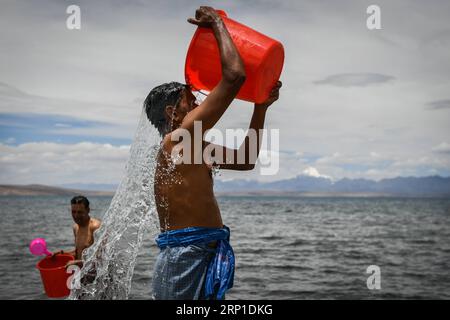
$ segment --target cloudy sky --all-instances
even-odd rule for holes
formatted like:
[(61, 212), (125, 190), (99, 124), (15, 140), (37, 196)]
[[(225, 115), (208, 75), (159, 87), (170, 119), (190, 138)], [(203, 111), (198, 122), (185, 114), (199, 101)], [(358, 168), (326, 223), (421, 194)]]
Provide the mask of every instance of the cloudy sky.
[[(450, 36), (450, 1), (362, 1), (293, 1), (122, 1), (2, 0), (0, 14), (0, 184), (24, 184), (35, 183), (57, 185), (75, 183), (99, 183), (114, 184), (120, 181), (141, 110), (142, 103), (151, 88), (163, 82), (184, 80), (184, 64), (187, 47), (196, 28), (186, 22), (200, 4), (225, 9), (229, 17), (283, 42), (286, 58), (281, 79), (284, 83), (280, 99), (267, 112), (266, 128), (280, 130), (280, 147), (263, 151), (261, 156), (278, 155), (280, 168), (277, 175), (262, 176), (258, 170), (251, 172), (221, 172), (219, 179), (248, 178), (266, 180), (278, 180), (302, 174), (327, 176), (337, 180), (344, 177), (378, 179), (400, 176), (450, 175)], [(248, 127), (253, 107), (249, 102), (235, 101), (217, 125), (219, 129)], [(66, 9), (71, 3), (81, 7), (81, 30), (68, 30)], [(372, 3), (381, 7), (381, 30), (367, 30), (367, 8)]]

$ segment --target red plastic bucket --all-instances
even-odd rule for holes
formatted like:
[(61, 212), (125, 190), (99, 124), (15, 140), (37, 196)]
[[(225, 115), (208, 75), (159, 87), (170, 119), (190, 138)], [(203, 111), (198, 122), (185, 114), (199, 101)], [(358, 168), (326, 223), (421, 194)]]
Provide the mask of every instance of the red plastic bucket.
[[(243, 60), (247, 77), (245, 82), (237, 96), (238, 99), (259, 103), (265, 101), (268, 97), (271, 90), (280, 77), (284, 61), (284, 48), (280, 42), (271, 38), (227, 17), (226, 13), (221, 10), (217, 10), (221, 16)], [(185, 75), (186, 83), (199, 90), (205, 90), (210, 91), (217, 85), (221, 78), (221, 67), (220, 56), (217, 42), (211, 29), (207, 28), (198, 27), (192, 39), (187, 53), (185, 65)]]
[(72, 275), (66, 272), (66, 268), (65, 267), (68, 262), (75, 259), (72, 255), (62, 254), (53, 257), (53, 259), (50, 255), (38, 262), (37, 267), (40, 272), (45, 291), (48, 297), (53, 298), (58, 298), (67, 296), (71, 293), (67, 285), (67, 279)]

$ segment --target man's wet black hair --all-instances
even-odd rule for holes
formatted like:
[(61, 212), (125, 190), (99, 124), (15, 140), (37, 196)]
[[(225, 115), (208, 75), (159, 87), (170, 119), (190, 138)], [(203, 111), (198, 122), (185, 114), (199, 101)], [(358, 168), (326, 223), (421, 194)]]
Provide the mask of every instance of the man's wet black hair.
[(89, 209), (89, 201), (86, 197), (79, 195), (80, 196), (76, 196), (71, 199), (71, 204), (80, 204), (82, 203), (86, 209)]
[(172, 82), (168, 83), (165, 83), (154, 88), (150, 92), (144, 102), (145, 109), (147, 116), (149, 120), (158, 130), (161, 135), (162, 136), (167, 133), (168, 127), (167, 121), (165, 115), (165, 109), (167, 105), (175, 106), (181, 96), (184, 89), (188, 88), (188, 86), (184, 84), (176, 82)]

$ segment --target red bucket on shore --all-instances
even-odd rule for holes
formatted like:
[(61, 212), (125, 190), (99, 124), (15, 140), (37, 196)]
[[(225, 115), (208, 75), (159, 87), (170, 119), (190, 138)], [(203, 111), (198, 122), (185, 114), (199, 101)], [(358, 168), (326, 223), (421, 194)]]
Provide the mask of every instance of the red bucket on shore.
[[(243, 100), (258, 103), (264, 102), (268, 97), (272, 89), (280, 77), (284, 61), (284, 48), (280, 42), (269, 37), (227, 17), (226, 13), (221, 10), (216, 10), (221, 16), (245, 65), (246, 76), (246, 80), (236, 98)], [(186, 58), (185, 69), (185, 75), (186, 83), (192, 86), (194, 89), (211, 91), (218, 83), (222, 77), (220, 55), (217, 42), (211, 29), (207, 28), (198, 27), (191, 41)]]
[(71, 274), (66, 272), (66, 268), (65, 267), (68, 262), (75, 259), (72, 255), (62, 254), (53, 257), (53, 259), (50, 255), (38, 262), (37, 267), (40, 271), (41, 277), (45, 291), (48, 297), (53, 298), (59, 298), (67, 296), (70, 294), (70, 290), (67, 285), (67, 281)]

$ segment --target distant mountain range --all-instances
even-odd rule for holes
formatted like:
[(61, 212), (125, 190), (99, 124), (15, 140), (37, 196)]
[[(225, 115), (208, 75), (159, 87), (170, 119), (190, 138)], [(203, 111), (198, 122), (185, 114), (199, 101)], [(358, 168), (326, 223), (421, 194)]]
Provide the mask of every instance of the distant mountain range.
[(252, 180), (247, 180), (215, 181), (215, 191), (222, 193), (294, 193), (317, 194), (336, 194), (343, 195), (347, 194), (356, 195), (393, 195), (416, 196), (450, 196), (450, 177), (431, 176), (427, 177), (399, 177), (377, 181), (365, 179), (350, 179), (346, 178), (336, 181), (327, 178), (299, 175), (294, 178), (265, 183)]
[(85, 190), (71, 189), (56, 187), (41, 185), (34, 184), (32, 185), (0, 185), (0, 195), (7, 196), (11, 195), (18, 196), (53, 196), (57, 195), (62, 196), (72, 196), (79, 195), (94, 196), (109, 195), (113, 195), (113, 192), (109, 191), (99, 191)]
[(91, 184), (77, 183), (73, 183), (71, 184), (66, 184), (58, 185), (57, 187), (72, 189), (82, 190), (93, 191), (98, 191), (115, 192), (118, 186), (117, 184)]
[[(399, 177), (377, 181), (365, 179), (350, 179), (346, 178), (336, 181), (327, 178), (301, 175), (294, 178), (270, 182), (260, 182), (253, 180), (236, 180), (224, 181), (216, 179), (214, 183), (214, 189), (217, 194), (270, 194), (277, 195), (284, 194), (306, 196), (396, 196), (450, 197), (450, 177), (433, 176), (425, 177)], [(68, 196), (80, 194), (93, 196), (98, 195), (113, 195), (118, 185), (106, 184), (68, 184), (56, 187), (39, 185), (0, 185), (0, 195), (63, 195)]]

